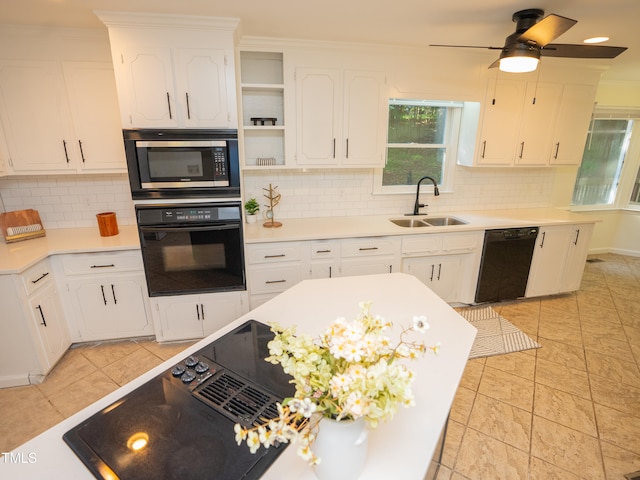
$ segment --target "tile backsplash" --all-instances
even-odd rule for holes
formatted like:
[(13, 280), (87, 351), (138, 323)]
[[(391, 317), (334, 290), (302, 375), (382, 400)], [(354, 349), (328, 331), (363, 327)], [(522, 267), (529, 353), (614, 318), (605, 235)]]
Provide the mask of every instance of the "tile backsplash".
[(118, 224), (123, 225), (136, 224), (127, 174), (97, 175), (65, 175), (8, 177), (0, 178), (0, 194), (5, 211), (11, 211), (31, 208), (37, 210), (46, 229), (85, 227), (97, 226), (96, 213), (111, 211), (116, 212)]
[[(373, 194), (373, 171), (369, 169), (337, 170), (271, 170), (245, 170), (243, 181), (244, 198), (256, 197), (261, 204), (266, 203), (263, 188), (267, 188), (271, 182), (283, 196), (275, 212), (277, 218), (312, 217), (385, 214), (402, 214), (412, 210), (415, 196), (411, 194)], [(95, 214), (106, 211), (115, 211), (120, 225), (135, 225), (135, 217), (126, 174), (106, 175), (63, 175), (6, 177), (0, 179), (0, 195), (5, 211), (32, 208), (38, 210), (46, 229), (97, 226)], [(422, 202), (430, 205), (422, 210), (431, 213), (468, 210), (490, 210), (506, 208), (550, 207), (555, 178), (554, 169), (532, 168), (528, 169), (498, 168), (487, 169), (456, 167), (452, 192), (444, 192), (437, 198), (426, 192), (421, 197)]]

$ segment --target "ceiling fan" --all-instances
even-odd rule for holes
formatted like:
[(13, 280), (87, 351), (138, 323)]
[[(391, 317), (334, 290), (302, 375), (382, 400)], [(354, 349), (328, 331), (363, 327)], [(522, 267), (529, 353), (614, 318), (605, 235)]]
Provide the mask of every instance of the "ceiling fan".
[(566, 44), (554, 44), (550, 43), (577, 23), (576, 20), (554, 14), (550, 14), (542, 19), (544, 11), (540, 9), (526, 9), (514, 13), (512, 19), (517, 24), (515, 32), (507, 37), (503, 47), (470, 46), (458, 45), (429, 45), (438, 47), (475, 48), (501, 50), (500, 57), (489, 68), (499, 67), (502, 71), (515, 72), (528, 72), (536, 69), (540, 56), (580, 58), (601, 58), (610, 59), (616, 57), (628, 48), (598, 45)]

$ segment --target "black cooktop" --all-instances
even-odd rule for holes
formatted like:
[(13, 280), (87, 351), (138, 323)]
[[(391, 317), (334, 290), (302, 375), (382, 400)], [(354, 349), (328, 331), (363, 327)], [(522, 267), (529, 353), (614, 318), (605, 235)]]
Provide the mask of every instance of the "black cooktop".
[(97, 479), (209, 479), (232, 480), (260, 478), (287, 445), (258, 450), (257, 454), (251, 454), (246, 444), (236, 445), (233, 425), (238, 422), (248, 427), (263, 418), (277, 417), (275, 403), (294, 393), (293, 387), (279, 365), (270, 364), (263, 359), (268, 356), (267, 342), (274, 337), (268, 326), (253, 320), (249, 321), (205, 347), (94, 415), (64, 434), (64, 440)]

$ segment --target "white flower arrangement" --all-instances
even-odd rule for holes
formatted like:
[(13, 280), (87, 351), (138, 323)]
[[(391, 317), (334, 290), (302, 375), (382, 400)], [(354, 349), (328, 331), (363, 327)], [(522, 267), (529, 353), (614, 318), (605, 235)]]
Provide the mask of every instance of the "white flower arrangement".
[(439, 345), (427, 348), (423, 342), (404, 342), (404, 335), (412, 331), (424, 333), (429, 327), (425, 316), (415, 316), (411, 327), (403, 329), (398, 343), (394, 346), (384, 332), (391, 327), (392, 323), (370, 313), (371, 302), (360, 304), (361, 314), (352, 322), (339, 318), (316, 340), (306, 335), (296, 333), (296, 327), (285, 328), (273, 323), (271, 329), (275, 336), (268, 346), (270, 355), (265, 360), (282, 366), (284, 372), (292, 376), (296, 390), (294, 396), (277, 405), (279, 416), (273, 419), (264, 419), (264, 424), (248, 429), (237, 423), (234, 428), (238, 445), (245, 441), (253, 454), (262, 446), (266, 448), (277, 443), (300, 441), (298, 455), (312, 465), (320, 462), (311, 449), (317, 433), (318, 423), (323, 416), (337, 420), (365, 418), (370, 427), (375, 428), (381, 420), (390, 420), (397, 410), (398, 404), (408, 407), (415, 405), (411, 387), (415, 374), (397, 359), (416, 359), (427, 351), (438, 352)]

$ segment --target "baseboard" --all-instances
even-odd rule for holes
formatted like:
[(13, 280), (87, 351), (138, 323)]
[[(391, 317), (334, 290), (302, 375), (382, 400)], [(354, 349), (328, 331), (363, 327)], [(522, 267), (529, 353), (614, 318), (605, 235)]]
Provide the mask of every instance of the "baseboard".
[(623, 249), (611, 248), (599, 248), (597, 249), (590, 249), (588, 253), (590, 254), (588, 255), (605, 254), (609, 253), (623, 255), (627, 256), (640, 257), (640, 251), (634, 250)]

